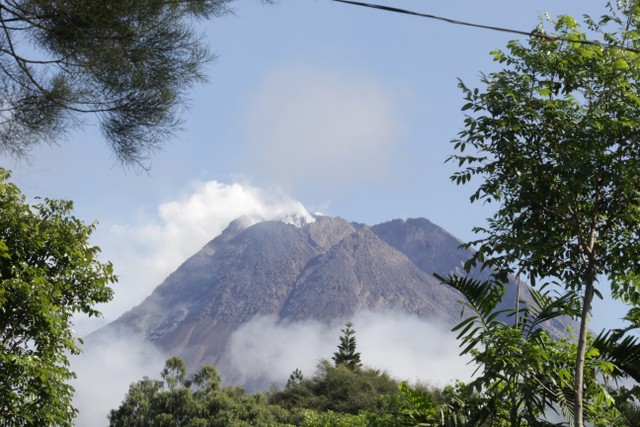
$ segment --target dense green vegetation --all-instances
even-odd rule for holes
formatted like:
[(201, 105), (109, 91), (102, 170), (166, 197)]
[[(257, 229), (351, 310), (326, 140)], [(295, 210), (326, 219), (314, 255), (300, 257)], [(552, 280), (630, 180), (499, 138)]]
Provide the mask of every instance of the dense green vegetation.
[(324, 360), (319, 363), (315, 375), (310, 378), (304, 378), (298, 381), (289, 381), (284, 389), (280, 391), (273, 390), (268, 401), (288, 409), (301, 408), (313, 409), (319, 411), (329, 411), (352, 414), (357, 414), (363, 411), (382, 414), (390, 403), (390, 399), (398, 394), (398, 383), (383, 372), (370, 368), (351, 369), (341, 364), (335, 366)]
[(113, 295), (109, 285), (115, 281), (111, 264), (97, 261), (99, 249), (89, 244), (89, 239), (95, 225), (87, 225), (71, 215), (72, 203), (48, 199), (33, 205), (29, 204), (16, 186), (8, 181), (9, 173), (0, 167), (0, 426), (72, 426), (75, 415), (71, 402), (73, 388), (67, 384), (75, 375), (69, 367), (68, 355), (79, 353), (78, 342), (72, 331), (72, 315), (79, 313), (96, 316), (95, 304), (109, 301)]
[[(463, 354), (470, 353), (480, 370), (468, 387), (478, 392), (483, 401), (478, 401), (471, 425), (524, 426), (548, 425), (549, 414), (555, 413), (569, 421), (573, 416), (574, 398), (573, 391), (575, 359), (578, 347), (574, 336), (552, 337), (543, 326), (552, 319), (562, 316), (575, 316), (579, 310), (572, 296), (555, 297), (544, 287), (540, 290), (529, 288), (533, 301), (521, 304), (517, 309), (498, 310), (497, 305), (505, 295), (504, 285), (498, 281), (481, 281), (455, 276), (440, 279), (461, 292), (465, 299), (464, 306), (472, 314), (453, 329), (458, 332)], [(633, 392), (620, 387), (614, 393), (608, 380), (622, 378), (638, 379), (637, 370), (640, 353), (637, 339), (632, 338), (623, 343), (604, 335), (589, 338), (585, 364), (585, 389), (583, 397), (586, 419), (596, 426), (633, 426)]]
[[(445, 407), (454, 408), (454, 399), (467, 389), (463, 386), (449, 387), (443, 391), (420, 385), (411, 388), (407, 383), (400, 383), (385, 373), (372, 368), (348, 365), (339, 360), (333, 364), (327, 360), (321, 360), (313, 376), (305, 378), (299, 370), (295, 369), (284, 389), (273, 388), (270, 392), (248, 395), (241, 387), (222, 387), (220, 377), (214, 367), (206, 366), (192, 376), (188, 375), (183, 360), (175, 357), (168, 360), (159, 380), (145, 378), (133, 384), (119, 408), (112, 410), (109, 417), (111, 427), (148, 426), (302, 426), (310, 427), (333, 426), (377, 426), (384, 427), (414, 425), (418, 422), (435, 422)], [(355, 340), (352, 324), (347, 324), (340, 341), (342, 346), (345, 337)]]
[[(501, 427), (567, 425), (545, 421), (550, 413), (570, 415), (568, 400), (571, 396), (572, 366), (577, 344), (569, 340), (554, 340), (536, 325), (564, 303), (541, 293), (536, 293), (536, 303), (520, 312), (518, 328), (493, 319), (492, 302), (476, 300), (465, 286), (460, 286), (475, 314), (460, 326), (477, 325), (477, 331), (469, 335), (464, 331), (463, 344), (482, 344), (483, 349), (468, 348), (475, 360), (482, 368), (480, 375), (469, 384), (459, 382), (440, 389), (419, 384), (413, 386), (392, 378), (386, 373), (367, 367), (350, 368), (344, 364), (322, 360), (312, 377), (305, 378), (298, 369), (294, 370), (285, 386), (280, 389), (275, 387), (268, 393), (247, 394), (241, 387), (221, 387), (221, 379), (214, 367), (206, 366), (192, 376), (188, 376), (183, 362), (178, 356), (168, 360), (159, 380), (146, 378), (133, 384), (119, 408), (110, 412), (110, 426), (261, 426), (350, 427), (434, 426)], [(635, 427), (640, 412), (636, 404), (628, 398), (632, 392), (623, 388), (611, 389), (596, 381), (595, 372), (609, 372), (613, 367), (597, 351), (591, 351), (587, 362), (588, 382), (585, 403), (587, 417), (594, 426)], [(355, 338), (349, 324), (350, 336)]]
[[(406, 382), (401, 382), (378, 370), (363, 366), (351, 367), (337, 361), (321, 360), (313, 376), (306, 379), (298, 368), (291, 375), (286, 385), (281, 389), (274, 387), (270, 392), (248, 395), (241, 387), (221, 387), (221, 379), (214, 367), (206, 366), (190, 377), (182, 360), (176, 357), (168, 360), (159, 380), (146, 378), (133, 384), (120, 407), (110, 412), (110, 426), (291, 426), (324, 427), (356, 426), (464, 426), (489, 427), (566, 425), (545, 421), (549, 414), (570, 416), (572, 365), (577, 348), (576, 343), (568, 339), (554, 340), (539, 325), (550, 318), (564, 314), (566, 301), (552, 298), (546, 293), (532, 290), (535, 302), (519, 310), (517, 327), (497, 320), (495, 305), (500, 298), (499, 288), (495, 287), (489, 298), (480, 289), (481, 282), (449, 283), (460, 290), (467, 299), (466, 305), (474, 313), (457, 328), (461, 330), (461, 343), (482, 369), (479, 375), (469, 385), (459, 382), (440, 389), (419, 384), (411, 386)], [(615, 368), (601, 352), (590, 351), (587, 362), (588, 384), (585, 400), (587, 418), (595, 426), (635, 427), (639, 411), (634, 401), (629, 399), (633, 392), (624, 388), (612, 389), (596, 381), (596, 372), (609, 373)], [(338, 354), (348, 336), (355, 344), (355, 332), (348, 323), (340, 340)]]
[(240, 387), (220, 387), (221, 380), (216, 369), (211, 366), (205, 366), (192, 376), (188, 376), (182, 359), (175, 357), (168, 360), (159, 380), (146, 378), (131, 385), (125, 400), (117, 410), (113, 410), (109, 417), (111, 426), (131, 427), (146, 426), (260, 426), (283, 425), (292, 417), (288, 412), (277, 406), (268, 404), (265, 396), (260, 394), (249, 396)]
[(249, 395), (240, 387), (220, 387), (220, 379), (215, 368), (207, 365), (190, 378), (186, 373), (183, 361), (177, 357), (168, 360), (160, 381), (147, 378), (132, 384), (122, 405), (110, 413), (110, 426), (137, 426), (279, 426), (300, 425), (307, 426), (336, 425), (397, 425), (393, 422), (383, 423), (386, 419), (392, 419), (386, 414), (396, 412), (400, 395), (397, 383), (386, 375), (371, 369), (363, 369), (360, 373), (341, 366), (332, 366), (326, 361), (322, 361), (315, 376), (300, 382), (291, 382), (282, 390), (273, 390), (267, 394), (260, 393)]
[[(460, 291), (471, 314), (456, 327), (463, 353), (471, 355), (480, 371), (470, 384), (457, 383), (441, 390), (400, 382), (375, 369), (362, 366), (351, 323), (346, 325), (332, 363), (324, 359), (309, 379), (296, 369), (284, 388), (251, 395), (238, 387), (223, 387), (215, 367), (206, 366), (190, 376), (180, 358), (169, 358), (159, 380), (145, 378), (133, 384), (120, 407), (109, 414), (111, 426), (535, 426), (563, 425), (638, 426), (639, 387), (614, 387), (613, 379), (640, 380), (640, 345), (634, 331), (640, 327), (640, 9), (638, 0), (611, 2), (608, 14), (597, 19), (584, 17), (584, 29), (568, 15), (553, 21), (553, 35), (544, 34), (542, 27), (524, 44), (515, 40), (492, 55), (505, 68), (482, 77), (482, 88), (470, 88), (461, 82), (467, 115), (450, 159), (461, 168), (452, 178), (458, 185), (481, 180), (470, 200), (499, 204), (487, 226), (477, 228), (479, 239), (468, 244), (479, 249), (467, 266), (492, 270), (491, 279), (481, 282), (465, 276), (441, 277), (442, 282)], [(96, 114), (118, 158), (137, 163), (160, 144), (176, 124), (184, 90), (202, 78), (201, 65), (210, 57), (189, 26), (190, 20), (224, 13), (230, 0), (108, 2), (51, 2), (25, 0), (2, 3), (3, 42), (0, 93), (6, 114), (0, 123), (0, 150), (20, 155), (36, 142), (57, 140), (82, 113)], [(71, 215), (72, 203), (46, 199), (30, 205), (0, 168), (0, 424), (12, 426), (72, 426), (74, 415), (68, 355), (79, 351), (70, 322), (75, 313), (97, 315), (94, 305), (111, 299), (109, 284), (115, 280), (110, 263), (97, 262), (98, 248), (88, 244), (93, 228)], [(627, 326), (592, 336), (589, 331), (592, 304), (606, 280), (614, 297), (628, 305)], [(513, 278), (526, 277), (535, 301), (505, 312), (496, 310)], [(561, 315), (579, 320), (575, 339), (551, 337), (543, 325)], [(31, 40), (31, 51), (17, 52), (15, 40)], [(551, 423), (548, 416), (555, 413), (566, 421)]]

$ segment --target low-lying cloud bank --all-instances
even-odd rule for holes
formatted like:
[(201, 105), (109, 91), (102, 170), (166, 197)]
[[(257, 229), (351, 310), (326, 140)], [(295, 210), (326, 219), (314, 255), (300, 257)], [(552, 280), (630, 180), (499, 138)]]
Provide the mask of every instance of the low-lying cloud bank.
[[(401, 313), (375, 313), (363, 310), (351, 319), (356, 331), (357, 349), (361, 354), (363, 365), (384, 370), (394, 377), (403, 380), (428, 382), (433, 385), (443, 386), (457, 379), (465, 381), (471, 377), (474, 367), (468, 364), (468, 360), (459, 356), (458, 344), (453, 333), (446, 327), (425, 321), (415, 316)], [(290, 323), (277, 321), (276, 316), (258, 316), (242, 326), (231, 336), (230, 349), (235, 368), (248, 379), (265, 378), (275, 384), (283, 384), (294, 369), (298, 368), (306, 375), (312, 375), (318, 362), (322, 359), (330, 359), (337, 348), (343, 325), (327, 325), (314, 321)]]

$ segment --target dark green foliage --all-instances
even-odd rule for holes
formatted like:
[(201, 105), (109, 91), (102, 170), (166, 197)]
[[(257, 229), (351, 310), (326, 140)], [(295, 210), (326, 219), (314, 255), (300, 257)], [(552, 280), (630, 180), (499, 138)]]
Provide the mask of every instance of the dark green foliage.
[(623, 387), (611, 390), (611, 394), (615, 401), (617, 408), (621, 414), (621, 418), (625, 425), (632, 426), (640, 426), (640, 388), (636, 385), (630, 389)]
[[(336, 367), (326, 360), (321, 362), (315, 375), (305, 379), (297, 369), (283, 390), (272, 390), (267, 397), (263, 394), (247, 395), (241, 387), (220, 387), (220, 378), (214, 366), (206, 366), (192, 376), (187, 375), (181, 358), (172, 358), (167, 361), (161, 380), (144, 379), (131, 385), (128, 393), (120, 407), (109, 414), (111, 427), (174, 426), (274, 426), (339, 427), (385, 427), (414, 426), (418, 420), (429, 420), (435, 422), (446, 418), (453, 420), (457, 418), (443, 415), (444, 408), (452, 402), (451, 408), (458, 408), (447, 390), (443, 391), (421, 385), (410, 387), (405, 383), (401, 385), (386, 374), (370, 368), (352, 370), (342, 365)], [(463, 400), (470, 406), (475, 400)]]
[(408, 383), (404, 382), (400, 384), (399, 388), (405, 403), (404, 414), (404, 419), (406, 423), (413, 425), (427, 424), (432, 423), (436, 420), (438, 412), (431, 393), (426, 390), (414, 388), (410, 387)]
[(304, 377), (300, 369), (296, 368), (292, 373), (289, 378), (287, 382), (286, 387), (292, 387), (296, 385), (301, 384), (304, 379)]
[(629, 324), (625, 327), (601, 332), (593, 341), (592, 346), (599, 351), (603, 358), (612, 364), (612, 371), (611, 376), (616, 379), (628, 377), (632, 379), (637, 383), (640, 383), (640, 341), (636, 333), (640, 325), (640, 308), (634, 306), (623, 319)]
[(277, 406), (268, 404), (266, 397), (261, 394), (247, 395), (241, 387), (220, 387), (220, 378), (215, 367), (205, 366), (189, 378), (183, 360), (175, 356), (167, 361), (161, 375), (163, 380), (154, 380), (146, 378), (131, 385), (129, 391), (120, 407), (111, 411), (109, 418), (111, 427), (153, 427), (160, 426), (245, 427), (256, 426), (260, 427), (289, 425), (290, 420), (300, 420), (302, 415), (298, 416)]
[(333, 366), (326, 360), (320, 363), (314, 376), (300, 381), (290, 381), (282, 391), (272, 390), (269, 396), (270, 403), (279, 405), (292, 411), (302, 411), (304, 422), (300, 425), (309, 426), (366, 426), (379, 427), (414, 426), (416, 420), (428, 419), (435, 420), (434, 414), (438, 413), (438, 408), (445, 403), (445, 397), (440, 390), (421, 385), (410, 387), (405, 383), (400, 384), (386, 374), (377, 370), (365, 367), (355, 370), (351, 370), (343, 365)]
[(93, 307), (98, 303), (109, 301), (113, 295), (109, 285), (115, 281), (111, 264), (98, 262), (99, 248), (89, 245), (89, 238), (96, 225), (87, 225), (71, 215), (72, 203), (47, 199), (31, 207), (15, 185), (8, 183), (9, 173), (0, 168), (0, 425), (13, 426), (72, 426), (75, 413), (70, 401), (74, 390), (67, 382), (75, 376), (69, 368), (68, 355), (80, 353), (72, 329), (72, 316), (78, 312), (94, 317), (100, 313)]
[(443, 427), (491, 427), (491, 421), (490, 410), (487, 396), (481, 394), (472, 387), (458, 381), (455, 385), (445, 387), (443, 391), (443, 397), (445, 402), (439, 407), (439, 422), (434, 424)]
[[(525, 305), (517, 312), (513, 310), (496, 310), (497, 306), (504, 294), (504, 284), (497, 280), (491, 280), (483, 282), (464, 277), (454, 276), (438, 277), (443, 283), (459, 291), (465, 298), (462, 304), (472, 313), (452, 330), (458, 332), (462, 354), (470, 353), (479, 367), (479, 376), (471, 383), (471, 387), (482, 393), (489, 393), (483, 412), (485, 420), (499, 426), (503, 422), (511, 426), (530, 425), (535, 422), (555, 403), (544, 385), (548, 380), (542, 376), (546, 374), (557, 375), (549, 366), (553, 361), (547, 352), (551, 346), (552, 341), (544, 330), (536, 327), (543, 321), (554, 317), (547, 313), (553, 313), (557, 316), (564, 314), (572, 305), (560, 306), (561, 310), (554, 311), (545, 306), (541, 307), (535, 303), (541, 302), (555, 307), (554, 301), (546, 295), (532, 290), (535, 295), (533, 304)], [(512, 324), (505, 323), (499, 316), (510, 311), (514, 319)], [(543, 315), (542, 319), (535, 315)]]
[(325, 360), (318, 365), (317, 373), (311, 378), (306, 378), (298, 382), (288, 384), (283, 391), (273, 392), (270, 396), (269, 401), (288, 409), (297, 407), (325, 411), (355, 414), (365, 410), (375, 413), (383, 413), (387, 396), (398, 394), (398, 383), (386, 374), (375, 369), (365, 368), (353, 370), (343, 365), (333, 366)]
[(192, 21), (227, 13), (230, 0), (111, 0), (107, 2), (76, 0), (67, 1), (17, 0), (2, 3), (0, 42), (3, 48), (0, 53), (0, 97), (3, 101), (3, 116), (0, 122), (0, 151), (22, 156), (33, 144), (43, 141), (54, 141), (72, 125), (78, 123), (77, 117), (87, 112), (98, 117), (104, 135), (120, 160), (128, 162), (138, 162), (162, 144), (176, 129), (186, 90), (195, 83), (205, 79), (202, 67), (212, 57), (192, 27)]
[(356, 369), (361, 366), (360, 353), (356, 351), (356, 345), (355, 330), (350, 328), (354, 325), (350, 322), (346, 322), (345, 329), (340, 330), (343, 334), (340, 338), (340, 342), (338, 346), (338, 350), (332, 358), (336, 366), (343, 365), (350, 369)]
[(371, 427), (376, 426), (371, 421), (367, 414), (359, 414), (355, 415), (338, 413), (331, 411), (320, 412), (309, 410), (304, 412), (304, 417), (299, 427)]

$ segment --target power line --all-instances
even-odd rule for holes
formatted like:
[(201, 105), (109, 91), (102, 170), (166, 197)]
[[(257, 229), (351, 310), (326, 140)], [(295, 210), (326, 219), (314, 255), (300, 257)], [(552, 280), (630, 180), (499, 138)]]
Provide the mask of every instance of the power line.
[(331, 0), (331, 1), (349, 4), (362, 7), (377, 9), (389, 12), (397, 13), (416, 16), (424, 18), (437, 20), (452, 24), (466, 26), (483, 29), (503, 32), (538, 38), (553, 42), (560, 41), (565, 41), (582, 44), (600, 46), (605, 48), (618, 49), (624, 50), (636, 53), (640, 53), (639, 49), (627, 47), (591, 40), (570, 40), (566, 38), (557, 36), (552, 36), (544, 33), (536, 32), (530, 32), (500, 27), (473, 23), (434, 15), (417, 12), (389, 6), (361, 2), (349, 0)]

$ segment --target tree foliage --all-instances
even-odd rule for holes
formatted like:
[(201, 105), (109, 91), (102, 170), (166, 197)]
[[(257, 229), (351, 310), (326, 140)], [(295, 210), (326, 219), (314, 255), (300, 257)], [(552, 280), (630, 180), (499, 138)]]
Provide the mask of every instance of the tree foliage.
[(343, 365), (335, 366), (326, 360), (321, 361), (314, 375), (305, 378), (297, 368), (283, 389), (274, 388), (266, 395), (259, 393), (248, 396), (241, 387), (221, 387), (221, 380), (214, 366), (205, 366), (192, 376), (187, 373), (183, 360), (175, 356), (167, 361), (159, 380), (147, 378), (132, 384), (122, 404), (110, 412), (110, 426), (119, 426), (256, 426), (353, 427), (359, 426), (382, 427), (414, 426), (427, 419), (434, 426), (444, 419), (451, 423), (442, 426), (454, 426), (464, 413), (463, 405), (472, 406), (477, 400), (468, 397), (468, 387), (447, 387), (444, 391), (420, 384), (412, 386), (405, 382), (400, 384), (382, 371), (365, 367), (353, 371)]
[(115, 281), (111, 264), (98, 262), (99, 248), (89, 244), (89, 238), (96, 225), (87, 225), (71, 215), (72, 203), (47, 199), (34, 205), (29, 205), (17, 187), (8, 181), (10, 173), (0, 168), (0, 344), (0, 424), (15, 426), (51, 425), (71, 426), (76, 413), (71, 405), (73, 389), (67, 382), (75, 376), (69, 368), (68, 354), (79, 353), (78, 342), (72, 331), (72, 317), (76, 312), (94, 316), (100, 314), (94, 307), (97, 303), (108, 302), (113, 295), (109, 285)]
[(205, 78), (202, 67), (212, 57), (191, 26), (192, 20), (221, 15), (229, 11), (228, 4), (233, 0), (120, 0), (105, 2), (74, 0), (65, 2), (37, 0), (9, 0), (0, 4), (0, 97), (3, 101), (0, 116), (0, 150), (15, 155), (25, 154), (31, 146), (42, 141), (55, 141), (85, 113), (97, 115), (104, 135), (119, 159), (128, 162), (139, 162), (172, 134), (177, 126), (186, 89)]
[(632, 304), (640, 303), (640, 155), (640, 57), (636, 52), (640, 47), (638, 1), (630, 0), (608, 5), (610, 13), (597, 20), (586, 17), (585, 24), (590, 34), (599, 34), (604, 41), (619, 48), (579, 43), (587, 37), (573, 18), (563, 15), (553, 23), (556, 38), (531, 38), (526, 46), (517, 41), (509, 42), (507, 51), (493, 51), (494, 59), (503, 65), (505, 69), (482, 77), (484, 90), (472, 89), (460, 82), (466, 101), (463, 110), (468, 112), (464, 128), (453, 142), (457, 153), (450, 157), (461, 169), (452, 176), (455, 183), (464, 184), (476, 177), (482, 180), (470, 200), (500, 203), (487, 226), (474, 229), (482, 237), (470, 244), (479, 248), (474, 261), (505, 273), (516, 270), (535, 283), (541, 280), (556, 281), (568, 291), (580, 296), (581, 308), (575, 368), (575, 424), (582, 427), (585, 359), (590, 312), (593, 298), (598, 295), (598, 277), (605, 277), (611, 284), (614, 296)]
[(398, 395), (398, 383), (387, 374), (378, 370), (370, 368), (362, 368), (355, 371), (342, 364), (334, 366), (325, 359), (319, 363), (316, 373), (312, 377), (293, 382), (289, 382), (283, 390), (274, 392), (270, 396), (270, 402), (288, 409), (297, 407), (322, 411), (332, 411), (342, 413), (357, 414), (362, 411), (382, 413), (388, 395)]
[(111, 427), (145, 427), (158, 426), (221, 427), (280, 426), (289, 425), (290, 413), (276, 405), (269, 405), (264, 394), (247, 395), (241, 387), (221, 387), (221, 379), (216, 369), (212, 366), (206, 365), (193, 375), (189, 376), (183, 360), (177, 356), (166, 360), (166, 364), (161, 374), (161, 380), (155, 380), (146, 377), (130, 386), (128, 393), (120, 406), (110, 412), (109, 418)]
[[(471, 314), (455, 327), (463, 354), (471, 354), (478, 367), (477, 376), (468, 386), (480, 394), (481, 403), (471, 418), (467, 413), (464, 417), (474, 425), (484, 424), (496, 426), (535, 426), (554, 425), (546, 420), (549, 413), (558, 411), (567, 419), (571, 420), (575, 404), (572, 389), (577, 345), (571, 338), (553, 339), (544, 327), (547, 322), (559, 316), (575, 316), (580, 310), (572, 293), (556, 297), (544, 285), (541, 290), (529, 289), (533, 301), (518, 303), (516, 309), (497, 309), (506, 285), (494, 280), (482, 281), (452, 275), (440, 280), (459, 291), (464, 297), (463, 305)], [(608, 425), (627, 426), (617, 404), (611, 395), (605, 379), (635, 378), (636, 361), (640, 352), (635, 340), (619, 342), (606, 334), (589, 343), (585, 359), (585, 417), (594, 425)]]

